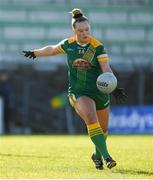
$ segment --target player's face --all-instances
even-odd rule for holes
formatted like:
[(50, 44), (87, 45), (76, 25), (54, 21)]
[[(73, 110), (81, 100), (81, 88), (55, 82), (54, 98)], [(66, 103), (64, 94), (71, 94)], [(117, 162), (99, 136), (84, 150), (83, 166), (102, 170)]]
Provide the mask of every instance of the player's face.
[(78, 42), (81, 44), (85, 44), (89, 42), (90, 32), (90, 26), (88, 22), (86, 21), (82, 21), (84, 22), (80, 22), (75, 24), (75, 28), (73, 30), (74, 33), (77, 37)]

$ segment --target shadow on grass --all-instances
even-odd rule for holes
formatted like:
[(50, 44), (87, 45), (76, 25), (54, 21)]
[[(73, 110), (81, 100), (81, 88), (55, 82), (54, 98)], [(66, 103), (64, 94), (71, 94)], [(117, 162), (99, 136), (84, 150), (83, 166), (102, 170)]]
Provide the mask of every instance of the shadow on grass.
[(122, 170), (120, 169), (113, 172), (118, 173), (125, 175), (124, 174), (140, 175), (144, 175), (153, 176), (153, 172), (151, 172), (140, 170)]
[(0, 156), (15, 157), (27, 157), (40, 158), (49, 158), (49, 156), (43, 156), (29, 155), (25, 155), (11, 154), (4, 154), (0, 153)]

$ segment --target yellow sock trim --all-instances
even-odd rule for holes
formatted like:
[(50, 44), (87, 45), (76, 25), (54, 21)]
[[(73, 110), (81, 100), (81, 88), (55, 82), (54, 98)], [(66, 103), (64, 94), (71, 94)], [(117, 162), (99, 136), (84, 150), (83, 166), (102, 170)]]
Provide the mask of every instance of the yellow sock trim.
[(88, 133), (90, 137), (97, 136), (95, 135), (103, 134), (103, 132), (98, 122), (91, 124), (87, 126), (88, 128)]
[(98, 135), (102, 135), (102, 130), (101, 132), (93, 134), (89, 134), (90, 137), (93, 137)]
[(89, 125), (87, 125), (88, 129), (88, 131), (91, 130), (95, 129), (100, 127), (99, 123), (97, 122)]
[(102, 130), (100, 128), (98, 131), (92, 132), (89, 131), (89, 135), (91, 136), (95, 135), (102, 134)]
[(100, 130), (99, 129), (101, 130), (100, 126), (99, 128), (92, 129), (91, 128), (90, 133)]

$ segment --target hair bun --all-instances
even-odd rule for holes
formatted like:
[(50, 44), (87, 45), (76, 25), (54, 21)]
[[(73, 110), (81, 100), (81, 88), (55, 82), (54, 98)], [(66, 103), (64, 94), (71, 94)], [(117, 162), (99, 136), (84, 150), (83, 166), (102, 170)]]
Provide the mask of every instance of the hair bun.
[(72, 17), (73, 18), (75, 18), (73, 19), (78, 18), (83, 16), (83, 15), (82, 11), (79, 9), (75, 8), (71, 11)]

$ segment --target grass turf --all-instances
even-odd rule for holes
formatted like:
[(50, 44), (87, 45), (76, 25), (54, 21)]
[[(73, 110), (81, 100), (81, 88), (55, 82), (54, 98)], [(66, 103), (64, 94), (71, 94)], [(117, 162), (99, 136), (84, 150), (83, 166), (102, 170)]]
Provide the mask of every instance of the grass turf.
[(96, 170), (90, 158), (91, 152), (92, 154), (94, 148), (91, 142), (87, 136), (64, 136), (60, 135), (56, 136), (55, 135), (35, 136), (22, 136), (16, 135), (18, 136), (0, 136), (0, 178), (28, 178), (26, 179), (35, 178), (55, 178), (53, 179), (61, 178), (65, 178), (78, 179), (85, 178), (96, 179), (100, 178), (119, 179), (136, 178), (153, 179), (153, 135), (147, 136), (148, 135), (140, 136), (109, 136), (107, 142), (110, 152), (113, 157), (117, 162), (117, 165), (114, 169), (110, 170), (106, 168), (102, 171)]

